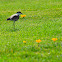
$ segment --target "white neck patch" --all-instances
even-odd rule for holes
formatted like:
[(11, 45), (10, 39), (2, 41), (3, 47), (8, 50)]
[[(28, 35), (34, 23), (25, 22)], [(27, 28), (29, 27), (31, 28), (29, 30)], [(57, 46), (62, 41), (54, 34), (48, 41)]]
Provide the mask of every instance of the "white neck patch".
[(15, 13), (19, 15), (21, 14), (19, 13)]

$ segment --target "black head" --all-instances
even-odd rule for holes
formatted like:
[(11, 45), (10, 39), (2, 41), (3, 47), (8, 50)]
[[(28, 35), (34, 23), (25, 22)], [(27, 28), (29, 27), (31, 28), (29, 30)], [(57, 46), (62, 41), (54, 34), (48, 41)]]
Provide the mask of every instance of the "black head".
[(19, 11), (17, 13), (23, 14)]

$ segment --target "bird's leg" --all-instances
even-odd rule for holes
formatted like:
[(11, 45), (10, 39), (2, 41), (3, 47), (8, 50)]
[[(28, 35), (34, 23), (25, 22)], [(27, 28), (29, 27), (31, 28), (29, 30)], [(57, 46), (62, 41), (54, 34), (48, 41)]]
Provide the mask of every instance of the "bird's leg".
[(14, 30), (15, 32), (15, 21), (13, 21)]

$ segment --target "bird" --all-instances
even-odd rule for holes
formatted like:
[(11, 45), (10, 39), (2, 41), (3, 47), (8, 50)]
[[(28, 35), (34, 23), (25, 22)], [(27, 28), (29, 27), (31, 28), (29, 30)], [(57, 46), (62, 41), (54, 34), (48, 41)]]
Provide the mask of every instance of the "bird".
[(20, 14), (22, 14), (19, 10), (17, 13), (12, 15), (8, 18), (6, 19), (9, 20), (13, 21), (14, 29), (15, 31), (15, 20), (16, 22), (19, 18)]

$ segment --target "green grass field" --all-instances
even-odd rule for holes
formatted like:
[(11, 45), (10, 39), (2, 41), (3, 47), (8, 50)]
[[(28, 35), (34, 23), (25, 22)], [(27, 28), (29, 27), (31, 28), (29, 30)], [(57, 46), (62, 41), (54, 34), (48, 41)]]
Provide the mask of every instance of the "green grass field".
[[(0, 0), (0, 62), (62, 62), (62, 0)], [(16, 29), (14, 32), (13, 25), (13, 21), (6, 21), (7, 18), (11, 16), (11, 15), (16, 13), (17, 11), (21, 11), (22, 13), (26, 15), (26, 17), (25, 18), (21, 18), (21, 15), (20, 18), (17, 22), (16, 20), (15, 26), (16, 24)], [(41, 41), (39, 45), (38, 47), (38, 44), (36, 43), (36, 39), (37, 40), (40, 39)], [(51, 39), (53, 38), (57, 38), (58, 40), (54, 42)], [(23, 41), (26, 41), (26, 44), (23, 43)]]

